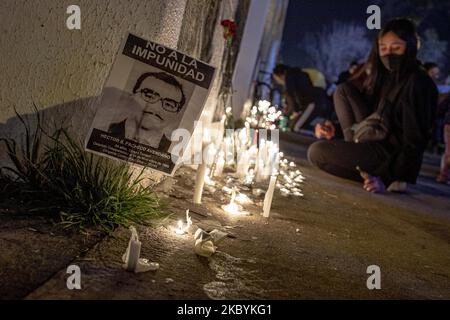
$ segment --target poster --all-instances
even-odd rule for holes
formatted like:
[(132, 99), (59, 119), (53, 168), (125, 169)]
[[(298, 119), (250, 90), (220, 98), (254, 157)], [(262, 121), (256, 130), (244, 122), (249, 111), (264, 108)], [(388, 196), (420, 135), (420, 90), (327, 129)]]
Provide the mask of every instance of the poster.
[(179, 157), (171, 152), (179, 141), (172, 141), (172, 133), (177, 129), (186, 129), (192, 137), (195, 122), (199, 119), (210, 90), (214, 76), (215, 68), (177, 51), (139, 37), (129, 33), (120, 49), (105, 85), (85, 145), (86, 150), (100, 155), (150, 168), (172, 176)]

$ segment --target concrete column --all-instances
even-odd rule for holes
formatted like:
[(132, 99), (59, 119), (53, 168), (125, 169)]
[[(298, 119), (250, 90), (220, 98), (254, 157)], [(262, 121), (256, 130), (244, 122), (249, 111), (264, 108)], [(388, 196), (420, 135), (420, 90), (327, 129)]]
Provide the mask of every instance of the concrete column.
[(233, 79), (233, 87), (235, 91), (233, 98), (233, 114), (235, 118), (240, 117), (245, 103), (248, 97), (253, 78), (254, 70), (263, 35), (267, 14), (268, 16), (271, 0), (253, 0), (250, 5), (249, 12), (246, 23), (235, 68), (235, 71)]

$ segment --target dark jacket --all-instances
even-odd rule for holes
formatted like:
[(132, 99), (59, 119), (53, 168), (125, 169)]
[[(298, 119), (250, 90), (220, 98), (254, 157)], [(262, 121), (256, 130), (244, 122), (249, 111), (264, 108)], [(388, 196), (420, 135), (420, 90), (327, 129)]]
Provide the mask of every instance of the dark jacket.
[(380, 166), (377, 173), (387, 185), (395, 181), (402, 181), (415, 184), (420, 170), (424, 152), (431, 135), (437, 108), (438, 92), (437, 88), (432, 79), (428, 76), (424, 70), (418, 68), (407, 76), (410, 78), (391, 105), (390, 116), (390, 136), (384, 141), (376, 143), (381, 147), (380, 151), (385, 152), (388, 160)]
[[(108, 132), (114, 136), (122, 139), (126, 139), (125, 132), (126, 134), (126, 123), (127, 119), (125, 119), (121, 122), (116, 123), (112, 123), (109, 127)], [(171, 144), (171, 141), (164, 136), (163, 136), (159, 144), (158, 150), (164, 152), (168, 152), (169, 148)]]
[(308, 104), (312, 102), (312, 98), (308, 95), (308, 90), (313, 87), (312, 81), (307, 73), (303, 71), (299, 68), (291, 68), (286, 71), (286, 80), (285, 78), (286, 87), (287, 113), (298, 112), (302, 112), (307, 108)]

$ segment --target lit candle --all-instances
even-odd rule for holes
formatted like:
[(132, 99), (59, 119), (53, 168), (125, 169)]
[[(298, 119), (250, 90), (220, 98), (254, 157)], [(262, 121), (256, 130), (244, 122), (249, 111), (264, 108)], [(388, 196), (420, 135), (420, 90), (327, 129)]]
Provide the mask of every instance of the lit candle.
[(269, 217), (272, 203), (273, 197), (274, 192), (276, 184), (277, 176), (273, 175), (275, 176), (271, 176), (269, 184), (269, 187), (265, 196), (263, 208), (263, 217), (267, 218)]
[(186, 221), (187, 229), (189, 229), (192, 225), (192, 220), (189, 214), (189, 209), (187, 209), (186, 212)]
[(267, 113), (267, 111), (271, 105), (271, 102), (270, 102), (266, 100), (260, 100), (258, 103), (258, 110), (262, 112), (266, 111)]
[(290, 191), (289, 190), (285, 188), (281, 188), (280, 191), (282, 196), (287, 197), (290, 195)]
[(254, 174), (254, 169), (250, 169), (245, 178), (244, 184), (249, 185), (250, 185), (254, 182), (253, 181), (255, 175)]
[(247, 174), (249, 166), (250, 166), (250, 152), (248, 151), (244, 151), (240, 156), (237, 168), (237, 176), (242, 179), (244, 179)]
[(209, 186), (215, 186), (216, 183), (212, 180), (210, 178), (210, 170), (211, 169), (207, 168), (205, 174), (205, 176), (204, 183)]
[(216, 165), (216, 167), (214, 171), (214, 176), (217, 177), (222, 175), (223, 169), (225, 164), (224, 153), (222, 150), (219, 154), (218, 159)]
[(202, 195), (205, 179), (206, 172), (207, 166), (205, 161), (202, 161), (202, 162), (198, 167), (197, 171), (195, 188), (194, 193), (193, 202), (196, 204), (201, 204)]
[(254, 194), (252, 195), (258, 196), (262, 195), (264, 192), (263, 190), (259, 189), (253, 189), (252, 193)]
[(184, 225), (181, 219), (180, 221), (179, 219), (178, 224), (178, 225), (175, 231), (177, 234), (182, 235), (186, 232), (185, 231)]
[(278, 147), (275, 143), (274, 146), (272, 150), (272, 154), (271, 159), (272, 157), (272, 162), (271, 175), (278, 175), (279, 168), (280, 156), (278, 151)]
[(223, 115), (219, 125), (218, 135), (217, 135), (215, 143), (216, 146), (219, 147), (221, 146), (223, 141), (225, 129), (225, 123), (226, 117), (227, 116)]
[(244, 205), (248, 204), (252, 204), (253, 203), (250, 198), (247, 195), (240, 193), (236, 196), (235, 201), (237, 202)]
[(257, 162), (256, 178), (256, 182), (258, 183), (264, 180), (264, 161), (261, 159), (260, 158)]
[(128, 258), (127, 262), (127, 266), (126, 270), (129, 271), (135, 271), (138, 265), (140, 255), (141, 247), (141, 243), (140, 241), (135, 239), (131, 239), (129, 246)]
[(225, 143), (225, 153), (226, 161), (227, 165), (230, 165), (234, 163), (233, 146), (233, 141), (231, 137), (225, 137), (224, 141)]
[(235, 215), (246, 214), (247, 212), (240, 211), (242, 210), (242, 207), (235, 203), (236, 195), (236, 191), (237, 190), (233, 189), (231, 199), (229, 204), (225, 205), (222, 206), (222, 209), (226, 212), (230, 214)]
[(203, 159), (207, 164), (209, 166), (213, 164), (217, 151), (216, 147), (215, 147), (214, 143), (209, 143), (205, 148), (206, 155), (204, 155), (204, 159)]
[(232, 194), (233, 189), (230, 188), (226, 186), (225, 185), (222, 189), (222, 191), (228, 194)]
[(204, 128), (203, 135), (203, 144), (206, 145), (204, 144), (209, 144), (211, 141), (211, 136), (209, 131), (208, 128)]

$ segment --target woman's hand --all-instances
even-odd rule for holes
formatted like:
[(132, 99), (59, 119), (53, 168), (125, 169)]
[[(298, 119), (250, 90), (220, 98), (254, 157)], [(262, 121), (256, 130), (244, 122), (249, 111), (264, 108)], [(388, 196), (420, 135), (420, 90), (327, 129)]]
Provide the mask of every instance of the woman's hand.
[(368, 174), (367, 179), (365, 179), (363, 188), (367, 191), (373, 193), (382, 193), (386, 192), (386, 187), (381, 179), (377, 177), (374, 177), (369, 175)]
[(335, 137), (336, 131), (336, 130), (332, 122), (328, 120), (326, 120), (324, 124), (316, 124), (315, 129), (315, 134), (316, 138), (321, 139), (326, 138), (324, 139), (330, 140)]

